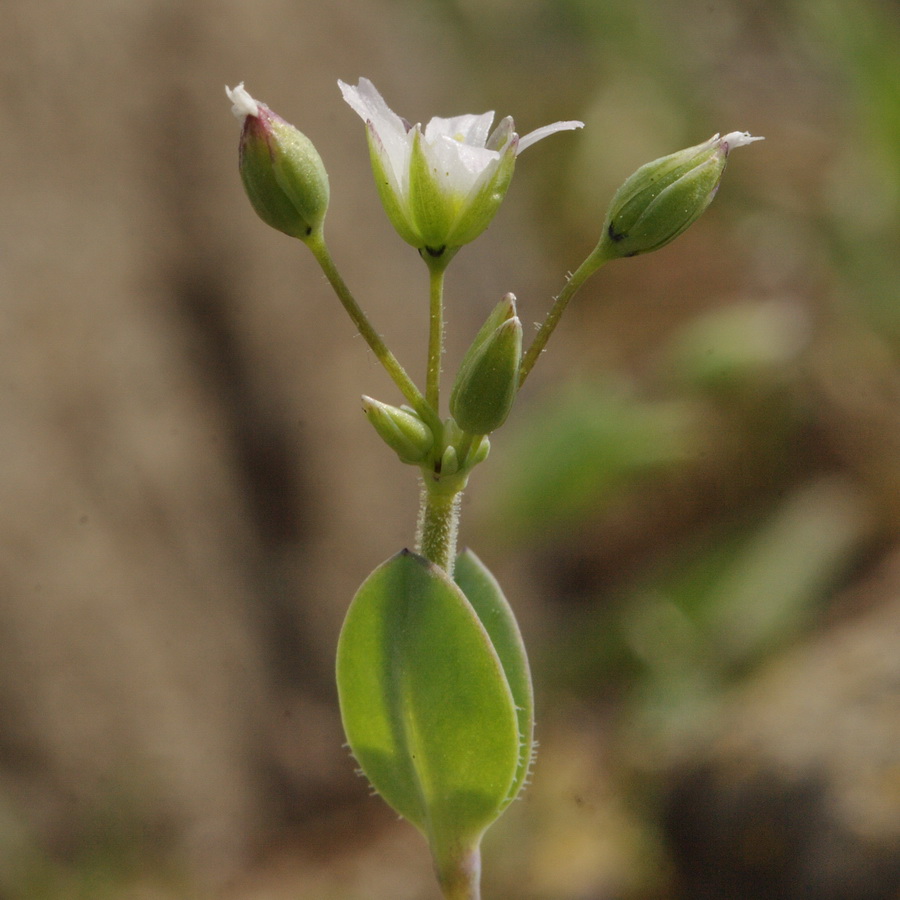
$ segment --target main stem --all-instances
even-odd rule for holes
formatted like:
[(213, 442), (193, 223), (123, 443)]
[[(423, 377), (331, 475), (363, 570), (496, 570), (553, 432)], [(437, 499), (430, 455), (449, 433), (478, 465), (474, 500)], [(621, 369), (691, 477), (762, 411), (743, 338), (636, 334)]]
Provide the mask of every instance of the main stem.
[(559, 321), (569, 302), (586, 280), (604, 264), (606, 260), (598, 261), (596, 254), (591, 254), (568, 279), (565, 285), (552, 306), (544, 322), (539, 329), (532, 343), (522, 360), (519, 378), (519, 388), (523, 385), (527, 377), (543, 350)]
[(459, 518), (459, 510), (461, 495), (461, 487), (457, 490), (448, 490), (438, 482), (431, 480), (431, 476), (426, 473), (423, 477), (420, 496), (420, 507), (416, 541), (416, 551), (451, 575), (455, 564)]
[(481, 900), (480, 885), (481, 863), (480, 850), (477, 844), (471, 848), (460, 848), (457, 854), (445, 861), (436, 860), (438, 878), (445, 900)]
[[(464, 480), (442, 477), (438, 469), (423, 472), (415, 550), (451, 575), (455, 561), (458, 529), (460, 496)], [(429, 333), (425, 399), (430, 408), (439, 414), (444, 328), (443, 301), (444, 275), (448, 259), (422, 255), (429, 269)]]
[(319, 264), (337, 296), (361, 335), (402, 393), (407, 401), (426, 423), (433, 427), (440, 424), (436, 408), (431, 406), (410, 378), (402, 366), (373, 327), (340, 274), (331, 256), (321, 232), (317, 232), (305, 241)]

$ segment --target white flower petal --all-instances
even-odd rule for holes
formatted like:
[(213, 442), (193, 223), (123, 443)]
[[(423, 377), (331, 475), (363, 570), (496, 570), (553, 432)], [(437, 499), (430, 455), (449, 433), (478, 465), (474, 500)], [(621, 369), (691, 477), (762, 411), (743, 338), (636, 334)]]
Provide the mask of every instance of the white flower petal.
[(562, 131), (579, 129), (584, 127), (584, 123), (576, 120), (570, 121), (563, 121), (544, 126), (529, 133), (520, 139), (516, 153), (519, 154), (528, 147), (550, 135)]
[(239, 120), (243, 121), (248, 115), (258, 117), (259, 111), (257, 101), (244, 89), (244, 82), (241, 82), (233, 89), (225, 87), (226, 94), (232, 102), (232, 112)]
[(407, 191), (409, 167), (409, 160), (411, 153), (411, 149), (405, 142), (399, 143), (392, 133), (386, 133), (387, 145), (375, 129), (371, 120), (365, 124), (378, 155), (385, 175), (390, 183), (392, 189), (399, 198), (405, 197)]
[(375, 133), (384, 151), (382, 155), (388, 167), (392, 170), (399, 188), (405, 193), (408, 182), (408, 177), (412, 147), (412, 141), (413, 131), (401, 134), (392, 128), (379, 129), (376, 123), (370, 120), (369, 124)]
[(407, 129), (402, 119), (390, 109), (378, 91), (368, 79), (360, 78), (359, 84), (353, 87), (339, 80), (338, 83), (344, 99), (365, 122), (371, 121), (378, 131), (389, 130), (402, 134), (406, 133)]
[(722, 145), (724, 145), (726, 155), (734, 148), (746, 145), (759, 140), (764, 140), (764, 137), (757, 136), (753, 136), (748, 132), (739, 132), (735, 131), (727, 134), (720, 139)]
[(344, 99), (373, 131), (382, 152), (383, 161), (393, 174), (395, 185), (401, 192), (405, 193), (407, 183), (412, 141), (412, 132), (408, 130), (405, 121), (391, 110), (375, 87), (368, 79), (360, 78), (358, 86), (351, 86), (339, 80), (338, 83)]
[(426, 140), (433, 141), (442, 135), (452, 138), (462, 143), (478, 147), (484, 147), (495, 115), (493, 111), (477, 115), (469, 114), (449, 118), (433, 117), (427, 125), (424, 132)]
[(480, 168), (476, 176), (469, 186), (468, 193), (470, 196), (474, 197), (485, 183), (493, 178), (497, 169), (501, 163), (502, 158), (502, 154), (492, 151), (477, 151), (481, 154), (491, 154), (491, 158), (487, 160), (484, 156), (480, 161)]
[(450, 137), (442, 135), (431, 144), (426, 143), (425, 150), (433, 172), (448, 193), (465, 196), (469, 193), (484, 171), (498, 160), (500, 155), (496, 152), (462, 143)]

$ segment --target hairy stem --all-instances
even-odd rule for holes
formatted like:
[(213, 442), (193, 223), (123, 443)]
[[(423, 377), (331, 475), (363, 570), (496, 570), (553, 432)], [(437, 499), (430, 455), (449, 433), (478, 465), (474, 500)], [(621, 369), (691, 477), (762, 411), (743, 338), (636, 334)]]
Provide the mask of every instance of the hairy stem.
[(426, 399), (433, 409), (439, 412), (440, 382), (442, 363), (444, 328), (443, 319), (443, 300), (444, 268), (433, 265), (429, 267), (430, 285), (428, 361), (427, 364), (426, 389)]
[(557, 325), (570, 300), (584, 283), (605, 261), (598, 263), (597, 255), (591, 254), (568, 279), (547, 315), (545, 320), (539, 329), (531, 345), (525, 354), (522, 361), (519, 378), (519, 386), (521, 387), (532, 369)]
[(461, 490), (455, 491), (442, 490), (440, 486), (423, 478), (420, 496), (420, 506), (416, 540), (416, 551), (451, 575), (455, 564)]

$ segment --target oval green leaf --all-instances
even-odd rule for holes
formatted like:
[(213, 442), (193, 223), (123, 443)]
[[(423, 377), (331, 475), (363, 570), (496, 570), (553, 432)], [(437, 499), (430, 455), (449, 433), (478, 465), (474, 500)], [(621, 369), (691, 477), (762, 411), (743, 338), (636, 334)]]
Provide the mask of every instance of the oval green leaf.
[(505, 807), (520, 767), (520, 739), (516, 705), (502, 665), (483, 624), (458, 586), (440, 568), (405, 550), (376, 569), (363, 584), (351, 604), (340, 635), (337, 656), (337, 682), (344, 729), (353, 754), (373, 786), (394, 809), (424, 832), (437, 856), (450, 845), (475, 842)]
[(514, 614), (497, 581), (480, 559), (468, 548), (458, 557), (454, 572), (454, 579), (468, 599), (488, 634), (501, 663), (516, 706), (520, 742), (518, 767), (506, 805), (519, 793), (527, 777), (533, 754), (534, 702), (531, 675), (525, 648)]

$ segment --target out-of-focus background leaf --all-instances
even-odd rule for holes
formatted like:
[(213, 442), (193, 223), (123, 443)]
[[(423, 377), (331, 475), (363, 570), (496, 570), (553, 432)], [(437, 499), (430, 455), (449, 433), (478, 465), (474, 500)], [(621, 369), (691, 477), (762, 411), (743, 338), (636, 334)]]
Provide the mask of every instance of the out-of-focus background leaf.
[(516, 292), (524, 322), (539, 321), (565, 276), (593, 248), (609, 195), (637, 165), (718, 132), (746, 129), (767, 139), (733, 154), (716, 203), (679, 241), (650, 256), (610, 264), (577, 297), (466, 495), (462, 536), (497, 573), (521, 619), (536, 674), (539, 754), (530, 789), (488, 836), (484, 896), (544, 900), (739, 900), (757, 897), (894, 900), (900, 892), (900, 10), (891, 0), (753, 0), (608, 3), (601, 0), (301, 0), (285, 1), (10, 3), (0, 14), (0, 186), (0, 499), (0, 899), (436, 899), (424, 843), (366, 791), (342, 745), (332, 673), (336, 636), (352, 592), (373, 567), (410, 541), (417, 497), (412, 475), (383, 449), (357, 409), (360, 393), (398, 401), (305, 253), (255, 220), (236, 177), (237, 129), (221, 87), (240, 80), (315, 141), (331, 174), (330, 244), (348, 279), (395, 351), (416, 375), (424, 357), (424, 267), (390, 231), (371, 183), (363, 131), (334, 84), (367, 75), (411, 121), (491, 108), (514, 115), (521, 133), (557, 119), (583, 118), (585, 131), (555, 137), (523, 154), (508, 200), (485, 237), (459, 254), (450, 271), (447, 350), (455, 360), (502, 293)]

